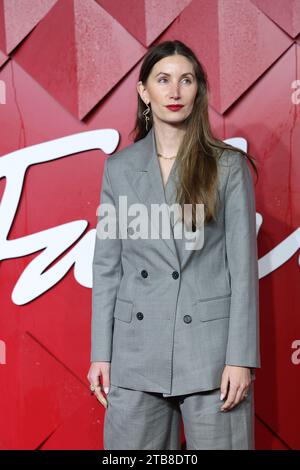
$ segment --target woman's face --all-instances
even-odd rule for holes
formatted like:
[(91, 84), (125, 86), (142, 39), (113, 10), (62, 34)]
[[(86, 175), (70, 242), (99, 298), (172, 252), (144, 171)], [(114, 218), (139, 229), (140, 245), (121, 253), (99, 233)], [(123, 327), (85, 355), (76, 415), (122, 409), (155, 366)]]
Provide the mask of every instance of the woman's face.
[[(137, 89), (141, 97), (145, 103), (151, 104), (151, 108), (154, 122), (161, 121), (173, 124), (178, 124), (184, 121), (190, 114), (192, 110), (197, 91), (197, 82), (192, 63), (184, 56), (179, 55), (174, 55), (163, 58), (154, 65), (145, 85), (140, 81), (137, 85)], [(165, 106), (179, 104), (184, 106), (178, 111), (172, 111)]]

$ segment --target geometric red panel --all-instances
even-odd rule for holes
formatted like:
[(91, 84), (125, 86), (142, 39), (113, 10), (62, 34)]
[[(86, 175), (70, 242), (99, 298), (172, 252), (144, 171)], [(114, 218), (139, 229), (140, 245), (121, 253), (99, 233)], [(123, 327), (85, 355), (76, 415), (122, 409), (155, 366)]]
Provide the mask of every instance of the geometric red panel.
[(46, 14), (50, 10), (57, 0), (2, 0), (0, 8), (1, 12), (0, 15), (3, 15), (4, 22), (3, 26), (3, 36), (5, 36), (5, 48), (3, 42), (1, 42), (0, 46), (8, 55), (17, 46)]
[(139, 61), (146, 51), (121, 25), (93, 0), (68, 0), (61, 2), (57, 2), (44, 19), (37, 26), (26, 41), (19, 47), (14, 55), (15, 60), (53, 96), (77, 118), (82, 119), (116, 84)]
[(160, 2), (156, 0), (130, 0), (122, 1), (100, 0), (95, 1), (104, 8), (117, 20), (139, 41), (146, 46), (149, 46), (189, 4), (192, 0), (165, 0)]
[(80, 379), (34, 337), (29, 333), (24, 333), (21, 338), (18, 362), (18, 373), (15, 378), (12, 390), (11, 403), (15, 403), (15, 407), (11, 407), (11, 415), (17, 414), (17, 421), (13, 418), (7, 425), (6, 434), (12, 447), (19, 449), (35, 449), (59, 428), (64, 421), (68, 419), (82, 404), (81, 399), (89, 394), (88, 386), (82, 383)]
[(299, 0), (284, 0), (280, 2), (272, 0), (251, 0), (256, 6), (283, 29), (294, 39), (300, 32), (300, 4)]
[(80, 403), (81, 405), (75, 412), (65, 419), (52, 435), (44, 442), (42, 444), (40, 448), (42, 450), (88, 450), (103, 449), (103, 427), (105, 408), (99, 402), (96, 397), (89, 393), (85, 398), (81, 398)]
[[(285, 443), (274, 433), (273, 433), (271, 429), (256, 416), (255, 425), (255, 450), (289, 450), (289, 448), (286, 443)], [(264, 445), (260, 444), (264, 442)]]

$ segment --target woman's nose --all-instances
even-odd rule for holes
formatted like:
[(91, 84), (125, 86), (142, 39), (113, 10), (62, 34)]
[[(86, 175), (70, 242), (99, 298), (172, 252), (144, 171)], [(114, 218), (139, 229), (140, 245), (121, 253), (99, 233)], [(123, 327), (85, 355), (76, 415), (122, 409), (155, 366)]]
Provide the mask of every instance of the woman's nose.
[(174, 86), (171, 90), (171, 95), (170, 97), (174, 99), (179, 99), (180, 97), (180, 93), (179, 88), (178, 86)]

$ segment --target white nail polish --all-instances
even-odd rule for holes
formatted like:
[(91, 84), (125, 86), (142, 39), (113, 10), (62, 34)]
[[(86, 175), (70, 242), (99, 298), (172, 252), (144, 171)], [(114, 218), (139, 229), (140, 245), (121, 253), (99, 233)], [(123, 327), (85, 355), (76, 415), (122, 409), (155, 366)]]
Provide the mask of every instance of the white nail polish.
[(104, 390), (106, 394), (108, 393), (109, 389), (109, 387), (104, 387)]
[(223, 392), (220, 396), (220, 400), (223, 400), (224, 399), (224, 395)]

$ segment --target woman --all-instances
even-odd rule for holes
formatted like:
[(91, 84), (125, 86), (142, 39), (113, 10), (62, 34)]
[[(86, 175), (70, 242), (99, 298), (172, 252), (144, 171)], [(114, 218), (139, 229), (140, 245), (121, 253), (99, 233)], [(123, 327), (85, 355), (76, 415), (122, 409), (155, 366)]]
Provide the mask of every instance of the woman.
[[(255, 216), (255, 200), (251, 174), (247, 161), (256, 169), (251, 157), (244, 152), (213, 137), (210, 128), (208, 116), (208, 85), (205, 71), (189, 47), (177, 40), (164, 42), (152, 47), (144, 58), (137, 86), (138, 106), (134, 143), (106, 159), (100, 201), (113, 209), (108, 219), (99, 215), (93, 265), (91, 366), (87, 377), (98, 399), (106, 408), (104, 427), (104, 449), (180, 449), (180, 427), (183, 420), (187, 449), (254, 449), (253, 396), (252, 369), (260, 367), (258, 312), (258, 273)], [(116, 236), (103, 237), (103, 223), (115, 221)], [(161, 225), (152, 208), (164, 204), (163, 219)], [(140, 216), (129, 222), (128, 217), (135, 215), (138, 202), (142, 207)], [(151, 237), (143, 231), (148, 221), (152, 230)], [(126, 195), (126, 207), (120, 197)], [(178, 211), (171, 212), (174, 203)], [(102, 395), (103, 388), (108, 400)]]

